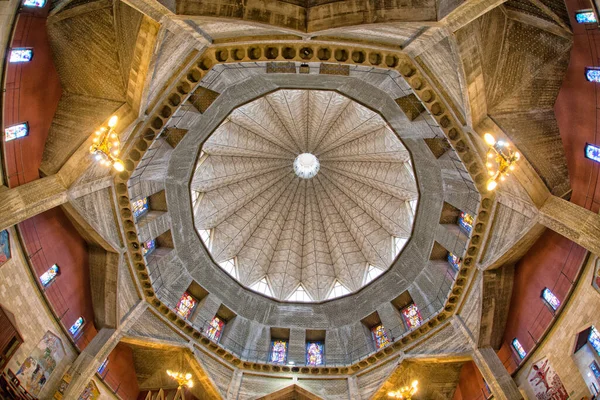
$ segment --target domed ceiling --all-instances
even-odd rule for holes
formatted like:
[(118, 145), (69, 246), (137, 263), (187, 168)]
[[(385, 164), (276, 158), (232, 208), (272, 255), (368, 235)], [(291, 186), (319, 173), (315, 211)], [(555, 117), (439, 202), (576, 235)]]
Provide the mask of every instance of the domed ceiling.
[(358, 290), (388, 268), (410, 237), (418, 198), (417, 187), (408, 151), (380, 115), (335, 92), (310, 90), (279, 90), (235, 109), (204, 143), (191, 184), (196, 229), (215, 261), (243, 285), (280, 300), (301, 301), (321, 301)]

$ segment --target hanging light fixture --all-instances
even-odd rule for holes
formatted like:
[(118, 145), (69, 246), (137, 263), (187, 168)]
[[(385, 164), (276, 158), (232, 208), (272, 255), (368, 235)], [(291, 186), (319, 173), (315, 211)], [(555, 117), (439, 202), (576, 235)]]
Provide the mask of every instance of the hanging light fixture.
[(188, 386), (186, 387), (191, 388), (193, 387), (192, 374), (190, 373), (186, 373), (176, 372), (169, 370), (165, 371), (167, 372), (168, 376), (176, 380), (178, 384), (178, 389), (180, 389), (184, 386)]
[(513, 150), (508, 142), (501, 140), (496, 141), (496, 139), (490, 134), (486, 132), (484, 139), (488, 146), (486, 166), (488, 171), (489, 178), (487, 182), (487, 190), (490, 191), (494, 190), (497, 186), (499, 181), (504, 181), (509, 174), (509, 172), (514, 170), (516, 162), (521, 158), (519, 152)]
[(399, 399), (410, 400), (415, 393), (417, 392), (418, 388), (418, 381), (414, 380), (411, 384), (410, 386), (404, 386), (399, 389), (395, 391), (388, 392), (388, 397), (393, 398)]
[(102, 127), (94, 133), (93, 143), (90, 148), (90, 152), (101, 165), (111, 166), (116, 170), (120, 172), (125, 169), (123, 162), (118, 158), (120, 143), (117, 135), (114, 129), (118, 121), (118, 117), (115, 115), (110, 118), (106, 127)]

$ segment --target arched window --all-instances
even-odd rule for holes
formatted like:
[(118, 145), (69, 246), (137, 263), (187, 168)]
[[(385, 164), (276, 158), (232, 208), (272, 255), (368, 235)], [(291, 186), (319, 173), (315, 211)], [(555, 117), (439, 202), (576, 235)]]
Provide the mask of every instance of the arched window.
[(311, 366), (316, 366), (323, 365), (324, 361), (324, 346), (323, 342), (310, 341), (306, 343), (306, 365)]
[(59, 267), (55, 264), (54, 265), (41, 275), (40, 278), (41, 283), (44, 288), (48, 287), (56, 278), (60, 273)]

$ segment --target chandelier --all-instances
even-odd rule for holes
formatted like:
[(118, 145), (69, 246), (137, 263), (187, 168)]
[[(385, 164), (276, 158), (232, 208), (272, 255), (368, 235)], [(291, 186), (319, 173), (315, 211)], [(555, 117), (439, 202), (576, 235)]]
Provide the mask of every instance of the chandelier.
[(96, 131), (93, 139), (93, 143), (90, 148), (90, 152), (101, 165), (107, 166), (111, 166), (116, 170), (120, 172), (125, 169), (122, 161), (118, 157), (120, 144), (117, 133), (114, 130), (119, 118), (115, 115), (110, 118), (106, 127), (102, 127)]
[(415, 393), (417, 392), (418, 388), (418, 381), (414, 380), (411, 384), (410, 386), (404, 386), (399, 389), (395, 391), (388, 392), (388, 397), (392, 398), (410, 400)]
[(515, 151), (511, 148), (509, 143), (501, 140), (496, 141), (496, 139), (491, 134), (486, 133), (483, 138), (488, 145), (486, 168), (487, 167), (489, 178), (487, 185), (487, 190), (492, 191), (497, 187), (498, 181), (504, 181), (509, 174), (509, 171), (513, 171), (515, 168), (515, 164), (520, 158), (519, 152)]
[(169, 370), (165, 371), (167, 372), (168, 376), (176, 380), (178, 384), (179, 389), (185, 386), (189, 387), (189, 388), (193, 387), (192, 374), (190, 373), (186, 373), (186, 374)]

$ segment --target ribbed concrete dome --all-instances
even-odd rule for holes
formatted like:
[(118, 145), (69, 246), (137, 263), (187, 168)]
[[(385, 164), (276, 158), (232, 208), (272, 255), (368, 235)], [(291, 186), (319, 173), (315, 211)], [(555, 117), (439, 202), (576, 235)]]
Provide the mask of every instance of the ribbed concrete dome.
[(307, 90), (280, 90), (235, 109), (204, 144), (191, 185), (194, 207), (195, 226), (216, 262), (243, 284), (281, 300), (319, 301), (360, 288), (376, 275), (387, 269), (411, 234), (418, 193), (408, 151), (395, 134), (378, 114), (335, 92)]

